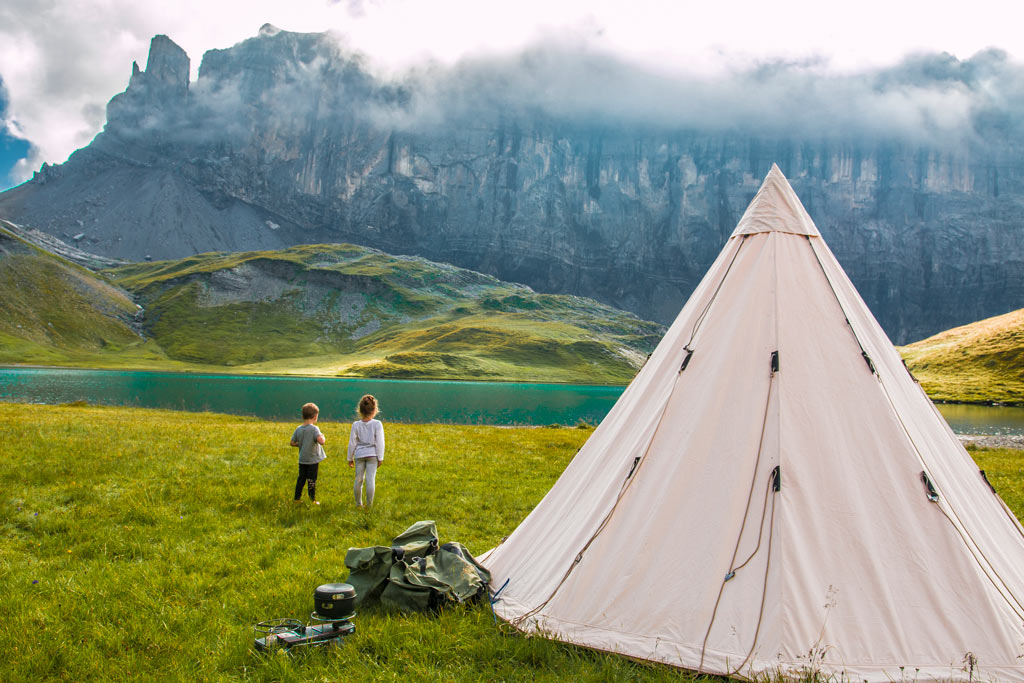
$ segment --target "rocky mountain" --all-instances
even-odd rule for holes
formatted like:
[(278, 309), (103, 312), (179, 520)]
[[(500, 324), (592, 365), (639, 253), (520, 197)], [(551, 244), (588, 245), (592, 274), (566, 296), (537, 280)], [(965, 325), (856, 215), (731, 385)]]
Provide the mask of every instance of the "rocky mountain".
[[(819, 93), (810, 81), (788, 81), (785, 69), (755, 71), (727, 98), (706, 84), (646, 83), (654, 77), (597, 59), (578, 66), (564, 52), (534, 51), (508, 64), (475, 63), (445, 71), (429, 65), (398, 78), (381, 77), (329, 35), (288, 33), (266, 25), (254, 39), (203, 55), (198, 81), (189, 82), (189, 57), (166, 36), (154, 37), (145, 71), (134, 65), (127, 90), (110, 101), (105, 131), (61, 166), (44, 166), (31, 181), (0, 195), (0, 216), (76, 241), (84, 249), (120, 259), (177, 258), (209, 250), (280, 249), (294, 244), (348, 242), (454, 264), (547, 292), (583, 295), (664, 323), (671, 321), (724, 243), (773, 161), (786, 173), (820, 230), (889, 335), (900, 344), (965, 322), (1019, 308), (1024, 298), (1024, 136), (1009, 109), (1017, 100), (986, 95), (1010, 79), (1005, 55), (989, 53), (964, 62), (953, 59), (921, 60)], [(792, 99), (767, 92), (781, 82)], [(821, 107), (826, 126), (805, 113)]]

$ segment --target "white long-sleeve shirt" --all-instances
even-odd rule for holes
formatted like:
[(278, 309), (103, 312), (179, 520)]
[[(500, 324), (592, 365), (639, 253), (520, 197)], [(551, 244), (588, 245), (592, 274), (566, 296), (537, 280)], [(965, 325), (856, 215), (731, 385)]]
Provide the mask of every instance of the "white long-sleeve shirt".
[(353, 463), (354, 459), (375, 457), (380, 461), (384, 459), (385, 445), (383, 426), (378, 419), (371, 419), (367, 421), (359, 420), (353, 422), (350, 435), (347, 460)]

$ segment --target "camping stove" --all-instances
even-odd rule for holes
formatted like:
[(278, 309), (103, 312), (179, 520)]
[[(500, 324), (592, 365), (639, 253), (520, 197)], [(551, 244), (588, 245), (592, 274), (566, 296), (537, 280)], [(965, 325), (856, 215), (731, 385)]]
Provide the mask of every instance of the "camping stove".
[(279, 618), (260, 622), (254, 626), (254, 647), (259, 653), (279, 650), (287, 652), (297, 648), (320, 647), (340, 643), (344, 637), (355, 632), (355, 627), (351, 620), (354, 616), (355, 590), (351, 585), (342, 583), (320, 585), (314, 593), (314, 609), (310, 616), (311, 622), (307, 624), (293, 618)]

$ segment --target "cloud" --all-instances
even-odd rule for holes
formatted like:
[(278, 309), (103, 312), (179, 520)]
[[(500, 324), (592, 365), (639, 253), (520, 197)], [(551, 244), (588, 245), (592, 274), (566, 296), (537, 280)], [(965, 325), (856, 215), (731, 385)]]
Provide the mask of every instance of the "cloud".
[(1024, 114), (1024, 69), (1001, 51), (989, 50), (962, 61), (944, 53), (911, 55), (894, 66), (840, 74), (823, 59), (754, 62), (711, 75), (658, 70), (580, 45), (544, 42), (512, 56), (464, 59), (450, 68), (434, 65), (411, 71), (395, 83), (404, 95), (393, 103), (376, 103), (371, 110), (377, 125), (412, 130), (443, 126), (453, 121), (540, 116), (576, 124), (670, 131), (735, 132), (753, 135), (790, 136), (798, 139), (872, 137), (897, 139), (916, 144), (962, 144), (992, 130), (993, 122), (1001, 122), (1000, 134), (1021, 133), (1014, 123)]
[[(930, 7), (892, 6), (891, 0), (868, 0), (842, 14), (844, 30), (837, 32), (835, 15), (806, 0), (786, 0), (767, 14), (749, 4), (726, 1), (699, 7), (648, 0), (625, 3), (600, 0), (554, 3), (548, 0), (484, 3), (474, 0), (295, 0), (289, 4), (271, 0), (182, 0), (177, 3), (139, 3), (133, 0), (7, 0), (0, 4), (0, 73), (10, 92), (10, 115), (34, 150), (20, 169), (26, 178), (42, 161), (60, 162), (101, 130), (107, 100), (126, 87), (133, 59), (144, 68), (150, 37), (166, 33), (191, 55), (194, 73), (206, 48), (228, 46), (254, 35), (264, 22), (298, 31), (338, 30), (349, 47), (367, 53), (366, 63), (385, 79), (380, 85), (391, 104), (374, 108), (375, 122), (414, 126), (500, 108), (602, 122), (661, 127), (695, 126), (722, 129), (759, 127), (776, 132), (905, 134), (930, 139), (980, 123), (1016, 130), (1015, 115), (1022, 110), (1019, 69), (1006, 54), (966, 58), (990, 39), (1015, 46), (1017, 21), (990, 21), (1006, 14), (1004, 2), (977, 0), (971, 13), (946, 16)], [(951, 62), (933, 51), (890, 70), (849, 66), (905, 52), (909, 46), (945, 47), (962, 57)], [(222, 91), (217, 108), (227, 108), (229, 98)]]
[(778, 137), (800, 140), (868, 138), (894, 140), (914, 145), (955, 146), (1021, 135), (1019, 120), (1024, 120), (1024, 69), (999, 50), (986, 50), (964, 61), (947, 54), (915, 54), (892, 66), (847, 73), (837, 72), (824, 57), (734, 63), (716, 75), (657, 69), (596, 49), (584, 38), (568, 41), (552, 36), (512, 54), (467, 57), (450, 66), (434, 62), (399, 72), (376, 70), (374, 62), (346, 47), (334, 35), (267, 31), (239, 45), (207, 55), (199, 80), (191, 85), (189, 114), (136, 100), (135, 134), (157, 134), (190, 145), (230, 139), (239, 144), (254, 130), (266, 147), (307, 131), (314, 119), (323, 131), (353, 115), (381, 133), (394, 130), (432, 134), (506, 121), (562, 123), (582, 127), (607, 127), (661, 135), (682, 132)]

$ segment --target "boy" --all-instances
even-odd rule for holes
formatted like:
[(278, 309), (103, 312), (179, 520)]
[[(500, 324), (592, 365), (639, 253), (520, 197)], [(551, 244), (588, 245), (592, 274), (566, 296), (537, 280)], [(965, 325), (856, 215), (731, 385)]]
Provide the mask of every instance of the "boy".
[(295, 502), (300, 503), (303, 483), (306, 482), (310, 499), (317, 505), (321, 504), (316, 499), (316, 484), (319, 462), (326, 458), (322, 445), (325, 443), (325, 438), (316, 425), (318, 419), (319, 409), (314, 403), (306, 403), (301, 409), (303, 424), (296, 428), (289, 445), (299, 448), (299, 468), (298, 477), (295, 488)]

